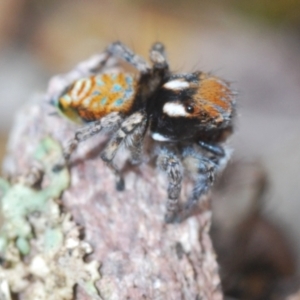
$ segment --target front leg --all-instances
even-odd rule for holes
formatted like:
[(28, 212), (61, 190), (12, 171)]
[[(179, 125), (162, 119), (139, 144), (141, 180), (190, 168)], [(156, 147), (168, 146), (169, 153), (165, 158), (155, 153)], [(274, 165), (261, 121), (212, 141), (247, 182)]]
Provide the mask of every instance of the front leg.
[(190, 213), (192, 209), (203, 195), (207, 193), (211, 187), (214, 181), (216, 174), (227, 162), (229, 158), (229, 150), (224, 149), (221, 145), (211, 145), (206, 143), (201, 145), (207, 152), (213, 154), (213, 156), (204, 155), (197, 147), (188, 147), (183, 150), (183, 162), (186, 168), (193, 176), (195, 180), (193, 191), (186, 204), (184, 213), (186, 216)]
[(215, 174), (216, 170), (215, 163), (209, 159), (203, 158), (199, 158), (201, 159), (195, 159), (196, 169), (196, 177), (194, 185), (191, 196), (189, 198), (185, 206), (185, 209), (189, 212), (196, 205), (200, 198), (208, 192), (211, 187), (213, 183), (215, 178)]
[(170, 223), (175, 221), (177, 217), (179, 209), (179, 200), (183, 175), (183, 169), (180, 160), (173, 151), (167, 148), (161, 148), (159, 155), (157, 159), (157, 164), (159, 168), (167, 174), (169, 183), (168, 186), (168, 192), (167, 209), (165, 217), (165, 222)]

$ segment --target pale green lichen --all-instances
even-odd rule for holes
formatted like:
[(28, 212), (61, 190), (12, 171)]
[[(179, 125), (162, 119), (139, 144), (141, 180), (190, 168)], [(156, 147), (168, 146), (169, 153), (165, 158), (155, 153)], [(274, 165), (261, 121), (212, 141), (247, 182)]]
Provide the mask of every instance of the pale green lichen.
[[(44, 174), (44, 178), (40, 188), (38, 189), (26, 184), (26, 178), (13, 184), (3, 179), (0, 179), (2, 225), (0, 231), (0, 253), (5, 262), (0, 269), (0, 299), (11, 300), (10, 291), (22, 295), (22, 299), (57, 300), (64, 300), (73, 299), (74, 293), (74, 286), (78, 284), (94, 299), (101, 299), (95, 286), (95, 281), (99, 279), (99, 263), (95, 261), (85, 262), (83, 257), (92, 252), (90, 245), (80, 239), (79, 228), (72, 220), (68, 213), (61, 213), (58, 205), (55, 201), (68, 186), (70, 180), (67, 167), (54, 172), (53, 167), (59, 160), (62, 154), (59, 144), (50, 138), (46, 138), (39, 144), (33, 158), (41, 164)], [(26, 254), (26, 259), (23, 259)]]
[(32, 237), (32, 231), (30, 225), (26, 219), (27, 215), (36, 211), (47, 211), (49, 208), (47, 202), (50, 199), (58, 198), (63, 191), (68, 187), (70, 179), (68, 169), (63, 167), (59, 172), (55, 172), (52, 170), (54, 165), (61, 157), (61, 152), (59, 144), (50, 138), (45, 138), (37, 148), (34, 155), (34, 159), (41, 163), (43, 170), (48, 181), (47, 186), (37, 190), (27, 185), (23, 182), (19, 182), (13, 185), (4, 179), (0, 179), (0, 187), (2, 196), (1, 201), (1, 208), (3, 220), (3, 224), (0, 233), (0, 253), (4, 253), (8, 240), (17, 239), (17, 245), (22, 254), (28, 254), (29, 250), (29, 245), (27, 240)]

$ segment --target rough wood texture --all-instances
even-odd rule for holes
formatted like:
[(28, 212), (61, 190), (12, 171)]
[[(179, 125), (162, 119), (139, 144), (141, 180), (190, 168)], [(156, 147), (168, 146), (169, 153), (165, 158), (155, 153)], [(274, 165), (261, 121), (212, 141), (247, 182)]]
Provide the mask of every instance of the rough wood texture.
[[(221, 286), (215, 254), (208, 231), (211, 223), (211, 211), (208, 198), (202, 200), (197, 213), (181, 224), (170, 225), (164, 224), (167, 180), (154, 166), (149, 155), (145, 153), (145, 162), (139, 166), (124, 165), (126, 189), (124, 192), (117, 192), (113, 175), (98, 156), (105, 140), (103, 134), (81, 144), (72, 157), (70, 169), (72, 181), (70, 188), (63, 193), (62, 200), (64, 208), (71, 213), (76, 223), (82, 226), (85, 240), (91, 244), (94, 250), (92, 257), (101, 263), (100, 273), (102, 277), (97, 284), (102, 299), (187, 299), (222, 299)], [(17, 117), (10, 137), (9, 152), (4, 165), (4, 172), (10, 174), (22, 173), (33, 163), (30, 157), (35, 146), (42, 137), (50, 135), (65, 144), (72, 135), (74, 128), (60, 117), (48, 115), (55, 109), (47, 104), (44, 96), (40, 96), (21, 110)], [(79, 65), (67, 75), (56, 77), (51, 81), (46, 99), (56, 95), (71, 81), (88, 73), (102, 58), (100, 54)], [(182, 199), (186, 199), (190, 185), (188, 181), (183, 186)], [(76, 299), (91, 299), (80, 290), (76, 289)], [(122, 150), (118, 159), (122, 163), (125, 155)], [(150, 153), (155, 145), (149, 145)]]

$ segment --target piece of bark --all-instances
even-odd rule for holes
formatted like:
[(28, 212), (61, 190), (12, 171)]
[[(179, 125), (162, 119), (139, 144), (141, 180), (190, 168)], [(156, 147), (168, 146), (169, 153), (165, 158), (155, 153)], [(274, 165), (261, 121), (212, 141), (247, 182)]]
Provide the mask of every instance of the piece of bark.
[[(222, 299), (221, 287), (216, 258), (209, 233), (211, 221), (211, 207), (207, 196), (199, 204), (198, 213), (179, 224), (164, 224), (164, 217), (167, 192), (167, 178), (159, 172), (151, 162), (151, 152), (155, 150), (155, 145), (150, 145), (144, 155), (144, 162), (138, 166), (124, 165), (126, 189), (122, 192), (116, 191), (114, 176), (98, 156), (107, 138), (101, 134), (79, 145), (70, 162), (71, 186), (62, 196), (63, 209), (71, 213), (76, 223), (82, 226), (84, 239), (91, 244), (94, 251), (91, 257), (101, 263), (100, 272), (102, 277), (97, 283), (100, 296), (104, 299), (217, 299)], [(50, 83), (47, 95), (38, 97), (18, 113), (10, 138), (8, 153), (4, 166), (4, 172), (11, 175), (23, 173), (33, 164), (32, 153), (41, 138), (50, 135), (64, 144), (73, 136), (75, 128), (62, 118), (50, 115), (55, 109), (46, 102), (56, 96), (73, 80), (89, 74), (103, 57), (100, 55), (78, 65), (70, 74), (54, 78)], [(191, 188), (187, 180), (183, 185), (182, 199), (186, 199)], [(79, 287), (76, 291), (76, 299), (90, 299)], [(126, 157), (125, 151), (121, 150), (117, 159), (121, 165)], [(150, 142), (147, 137), (145, 143)]]

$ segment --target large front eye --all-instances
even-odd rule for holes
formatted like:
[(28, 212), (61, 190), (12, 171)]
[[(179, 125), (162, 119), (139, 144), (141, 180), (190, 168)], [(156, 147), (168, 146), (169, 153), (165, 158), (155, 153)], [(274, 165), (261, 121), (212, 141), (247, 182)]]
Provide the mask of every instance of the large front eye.
[(194, 112), (194, 107), (190, 105), (187, 105), (186, 108), (185, 106), (186, 112), (190, 113), (190, 114)]

